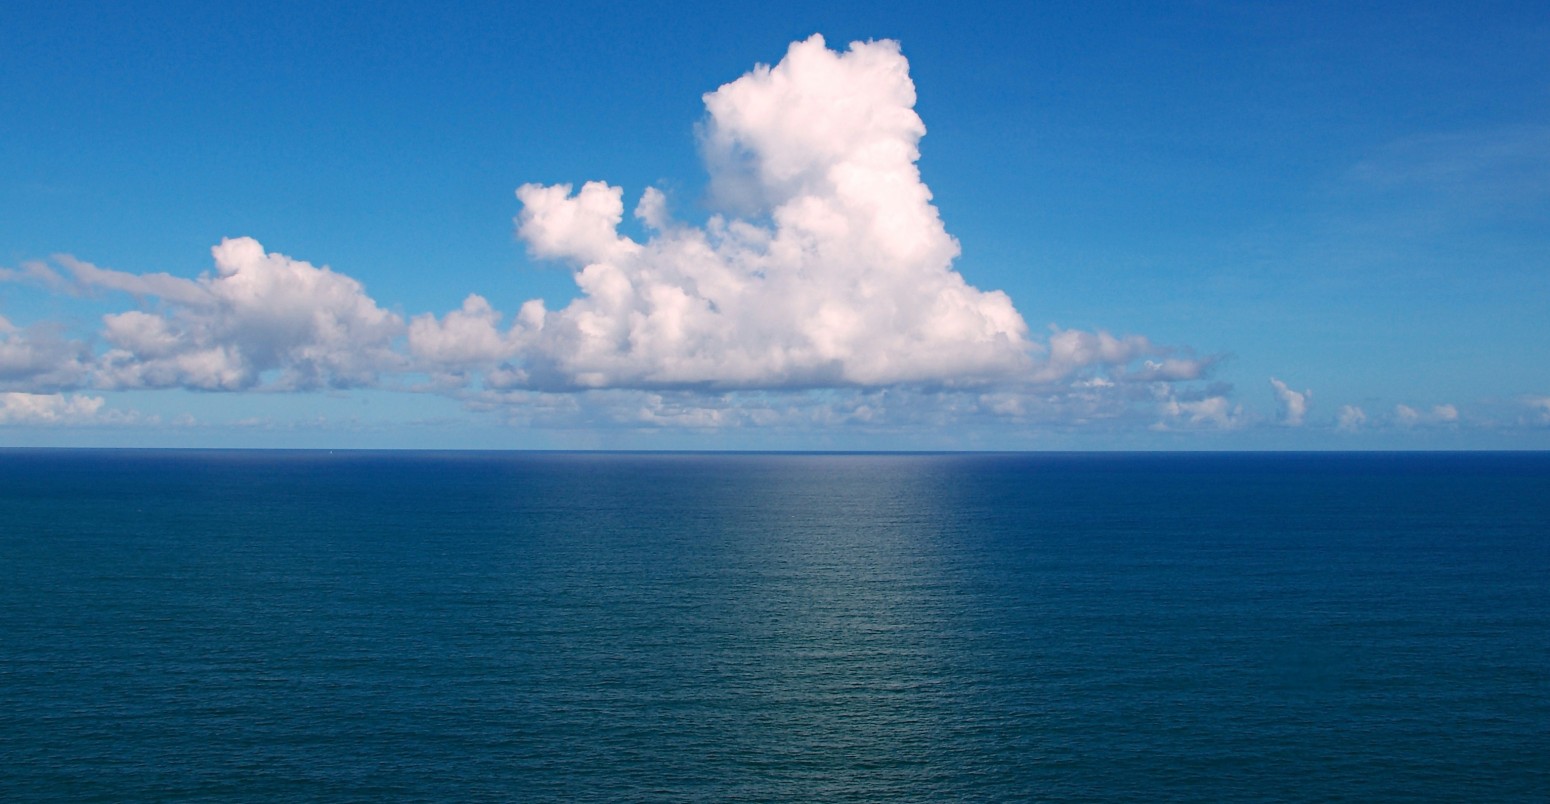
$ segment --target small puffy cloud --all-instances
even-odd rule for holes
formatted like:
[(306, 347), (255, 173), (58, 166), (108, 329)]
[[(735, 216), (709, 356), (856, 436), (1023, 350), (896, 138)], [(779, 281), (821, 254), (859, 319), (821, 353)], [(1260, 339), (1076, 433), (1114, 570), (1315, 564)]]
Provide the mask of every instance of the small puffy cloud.
[(252, 238), (227, 239), (212, 249), (216, 272), (191, 280), (163, 274), (138, 275), (104, 269), (71, 258), (57, 258), (80, 286), (113, 290), (160, 302), (152, 310), (134, 310), (104, 316), (102, 336), (111, 348), (99, 357), (95, 373), (97, 386), (111, 388), (185, 387), (209, 390), (238, 390), (264, 386), (281, 390), (369, 385), (381, 370), (401, 365), (401, 357), (391, 347), (404, 328), (401, 318), (378, 307), (354, 278), (276, 253), (268, 253)]
[(1241, 405), (1232, 403), (1223, 389), (1213, 388), (1181, 393), (1179, 388), (1161, 382), (1152, 384), (1152, 394), (1156, 401), (1162, 418), (1153, 425), (1153, 429), (1161, 430), (1184, 429), (1239, 429), (1249, 422)]
[(547, 259), (570, 259), (582, 264), (597, 263), (619, 258), (638, 252), (640, 245), (618, 233), (617, 228), (623, 220), (623, 190), (598, 181), (588, 182), (573, 196), (571, 184), (548, 186), (529, 184), (517, 188), (516, 195), (524, 208), (517, 220), (517, 233), (535, 256)]
[(1278, 402), (1280, 410), (1280, 421), (1286, 426), (1302, 426), (1312, 393), (1309, 389), (1299, 392), (1292, 389), (1284, 382), (1276, 378), (1271, 378), (1270, 382)]
[(0, 425), (45, 425), (86, 423), (95, 419), (106, 401), (102, 398), (77, 394), (44, 394), (20, 392), (0, 393)]
[(1336, 420), (1337, 429), (1348, 432), (1355, 432), (1364, 426), (1368, 418), (1363, 409), (1357, 406), (1347, 404), (1342, 406), (1337, 413)]
[(1434, 405), (1430, 410), (1422, 411), (1404, 404), (1398, 404), (1395, 409), (1395, 420), (1400, 426), (1408, 427), (1457, 423), (1460, 417), (1457, 408), (1451, 404)]
[(1192, 401), (1172, 400), (1165, 404), (1164, 413), (1168, 416), (1194, 426), (1203, 425), (1211, 425), (1219, 428), (1230, 429), (1240, 425), (1242, 414), (1241, 406), (1233, 406), (1225, 396), (1212, 396)]

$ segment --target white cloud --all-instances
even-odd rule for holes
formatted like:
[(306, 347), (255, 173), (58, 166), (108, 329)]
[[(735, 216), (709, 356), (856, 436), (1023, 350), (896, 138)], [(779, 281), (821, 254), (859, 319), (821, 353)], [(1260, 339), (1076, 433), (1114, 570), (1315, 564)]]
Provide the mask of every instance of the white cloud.
[(495, 310), (484, 297), (470, 293), (459, 310), (451, 312), (438, 321), (433, 314), (422, 314), (414, 317), (409, 326), (408, 339), (410, 350), (418, 366), (434, 374), (448, 374), (458, 378), (466, 369), (497, 365), (514, 358), (525, 341), (524, 334), (542, 326), (544, 313), (540, 301), (529, 302), (520, 310), (515, 327), (504, 333), (499, 328), (502, 314)]
[(1273, 388), (1280, 407), (1280, 418), (1282, 423), (1288, 426), (1301, 426), (1309, 404), (1312, 394), (1311, 390), (1305, 390), (1300, 392), (1293, 390), (1284, 382), (1276, 378), (1271, 378), (1270, 383)]
[(89, 352), (85, 343), (64, 338), (55, 327), (46, 326), (19, 327), (0, 315), (0, 390), (50, 391), (78, 386), (87, 379)]
[(913, 109), (915, 94), (905, 59), (893, 42), (855, 43), (844, 53), (830, 51), (818, 36), (793, 45), (779, 65), (763, 66), (705, 96), (704, 149), (717, 193), (741, 198), (748, 218), (713, 217), (703, 229), (671, 222), (661, 193), (648, 189), (634, 213), (655, 233), (641, 244), (618, 233), (624, 215), (623, 189), (592, 181), (580, 187), (524, 185), (517, 193), (524, 205), (516, 229), (535, 256), (572, 261), (581, 296), (560, 310), (529, 309), (512, 338), (525, 344), (522, 356), (534, 387), (763, 388), (978, 381), (1029, 373), (1035, 352), (1024, 322), (1004, 293), (973, 288), (951, 267), (959, 245), (946, 231), (915, 165), (923, 125)]
[(90, 421), (96, 418), (105, 401), (102, 397), (95, 397), (76, 394), (42, 394), (18, 392), (0, 393), (0, 425), (9, 424), (76, 424)]
[(1153, 425), (1153, 429), (1166, 430), (1183, 428), (1192, 429), (1237, 429), (1247, 425), (1248, 419), (1241, 405), (1233, 404), (1224, 393), (1216, 392), (1211, 389), (1182, 394), (1176, 388), (1160, 382), (1152, 385), (1153, 396), (1158, 400), (1159, 411), (1163, 418)]
[(1046, 382), (1065, 380), (1088, 366), (1121, 366), (1158, 351), (1144, 337), (1132, 336), (1118, 339), (1106, 332), (1093, 333), (1076, 330), (1062, 330), (1054, 327), (1049, 340), (1046, 358), (1041, 361), (1033, 375), (1035, 381)]
[(69, 281), (55, 271), (44, 262), (33, 260), (22, 263), (20, 269), (0, 268), (0, 281), (15, 282), (40, 286), (55, 292), (66, 293), (74, 290)]
[(1360, 407), (1347, 404), (1342, 406), (1337, 413), (1337, 429), (1349, 432), (1354, 432), (1362, 428), (1367, 420), (1367, 415)]
[(1400, 403), (1395, 409), (1395, 421), (1402, 426), (1407, 427), (1457, 423), (1460, 417), (1457, 408), (1451, 404), (1436, 405), (1427, 411), (1421, 411), (1417, 409)]
[(104, 316), (103, 336), (111, 348), (99, 358), (94, 381), (103, 388), (188, 387), (210, 390), (237, 390), (263, 386), (278, 389), (363, 386), (374, 382), (378, 372), (402, 363), (391, 342), (404, 330), (401, 318), (378, 307), (354, 278), (275, 253), (266, 253), (258, 242), (249, 238), (227, 239), (212, 249), (217, 273), (190, 280), (163, 274), (139, 275), (104, 269), (67, 257), (55, 258), (82, 287), (111, 289), (161, 302), (151, 311), (135, 310)]
[(600, 183), (520, 186), (517, 233), (536, 257), (571, 261), (581, 296), (556, 311), (530, 300), (504, 332), (500, 314), (478, 296), (444, 317), (419, 316), (409, 326), (409, 346), (423, 369), (444, 380), (467, 381), (483, 369), (484, 385), (561, 391), (591, 388), (753, 390), (912, 385), (1044, 389), (1065, 384), (1094, 395), (1105, 375), (1131, 383), (1201, 379), (1212, 365), (1139, 337), (1054, 329), (1046, 347), (1029, 338), (1027, 325), (1004, 293), (971, 287), (952, 266), (960, 248), (944, 227), (915, 163), (925, 127), (914, 110), (915, 92), (906, 61), (893, 41), (854, 43), (844, 52), (832, 51), (816, 36), (793, 45), (774, 67), (762, 66), (704, 96), (708, 114), (701, 138), (714, 197), (741, 215), (714, 215), (703, 228), (673, 222), (661, 191), (648, 187), (633, 211), (651, 233), (642, 243), (619, 234), (625, 211), (623, 188)]

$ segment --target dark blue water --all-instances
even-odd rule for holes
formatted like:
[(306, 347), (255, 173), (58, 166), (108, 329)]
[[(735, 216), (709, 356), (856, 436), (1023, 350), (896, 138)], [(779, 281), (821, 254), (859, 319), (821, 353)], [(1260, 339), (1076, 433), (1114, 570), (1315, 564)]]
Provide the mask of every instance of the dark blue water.
[(709, 455), (0, 451), (0, 799), (129, 800), (227, 799), (574, 800), (1546, 800), (1550, 795), (1550, 454), (1207, 455)]

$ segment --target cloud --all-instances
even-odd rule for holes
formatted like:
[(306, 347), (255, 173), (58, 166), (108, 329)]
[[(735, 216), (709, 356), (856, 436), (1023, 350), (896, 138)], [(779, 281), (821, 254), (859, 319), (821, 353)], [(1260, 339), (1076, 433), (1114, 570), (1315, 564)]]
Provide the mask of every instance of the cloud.
[(665, 212), (665, 198), (655, 189), (645, 192), (634, 214), (654, 233), (643, 243), (618, 233), (624, 214), (623, 189), (602, 183), (521, 187), (517, 233), (536, 257), (572, 261), (580, 296), (560, 310), (527, 309), (517, 333), (532, 386), (551, 388), (766, 388), (975, 382), (1030, 372), (1036, 348), (1027, 336), (1027, 326), (1004, 292), (977, 290), (952, 268), (960, 246), (946, 231), (915, 165), (924, 125), (914, 111), (915, 93), (906, 61), (893, 42), (854, 43), (841, 54), (816, 37), (793, 44), (779, 65), (761, 67), (705, 96), (704, 149), (716, 197), (736, 197), (747, 217), (716, 216), (699, 228), (674, 223)]
[(1118, 338), (1106, 332), (1089, 332), (1052, 328), (1045, 359), (1041, 361), (1032, 376), (1037, 381), (1046, 382), (1063, 380), (1090, 366), (1123, 366), (1140, 358), (1157, 352), (1147, 339), (1137, 336)]
[(401, 318), (378, 307), (354, 278), (275, 253), (267, 253), (257, 241), (246, 237), (224, 240), (212, 249), (216, 272), (191, 280), (163, 274), (133, 274), (105, 269), (68, 257), (55, 258), (81, 288), (113, 290), (160, 302), (154, 309), (104, 315), (102, 336), (111, 347), (97, 359), (95, 385), (109, 389), (183, 387), (210, 390), (242, 390), (261, 386), (284, 390), (372, 385), (378, 372), (402, 364), (392, 345), (404, 328)]
[(1181, 393), (1180, 389), (1162, 382), (1152, 383), (1152, 394), (1158, 405), (1158, 411), (1163, 417), (1151, 426), (1155, 430), (1192, 429), (1238, 429), (1248, 424), (1249, 420), (1241, 405), (1232, 403), (1222, 388), (1198, 389)]
[(1337, 413), (1336, 420), (1337, 429), (1348, 432), (1355, 432), (1364, 426), (1368, 417), (1361, 407), (1346, 404), (1342, 406)]
[(1047, 346), (1029, 338), (1027, 325), (1005, 293), (974, 288), (954, 268), (959, 243), (948, 234), (915, 165), (925, 127), (914, 110), (915, 92), (905, 59), (893, 41), (854, 43), (837, 53), (818, 35), (793, 45), (774, 67), (764, 65), (704, 96), (707, 114), (700, 133), (713, 198), (726, 209), (699, 228), (673, 221), (662, 192), (648, 187), (632, 212), (650, 234), (640, 243), (620, 233), (626, 209), (623, 188), (600, 182), (518, 187), (517, 234), (535, 257), (571, 262), (580, 296), (556, 311), (529, 300), (506, 330), (500, 313), (478, 295), (444, 317), (418, 316), (409, 327), (409, 346), (419, 365), (444, 386), (483, 377), (485, 386), (553, 391), (605, 389), (722, 391), (917, 386), (1043, 390), (1062, 385), (1098, 394), (1100, 377), (1139, 383), (1199, 380), (1213, 363), (1138, 337), (1053, 328)]
[(1280, 407), (1281, 422), (1288, 426), (1301, 426), (1309, 404), (1312, 394), (1310, 390), (1299, 392), (1293, 390), (1282, 381), (1276, 378), (1271, 378), (1270, 383), (1273, 388)]
[(357, 279), (265, 249), (250, 237), (226, 239), (212, 249), (214, 272), (194, 278), (112, 271), (66, 255), (0, 272), (0, 281), (22, 282), (73, 295), (129, 294), (138, 307), (104, 316), (95, 342), (63, 340), (44, 331), (0, 330), (0, 381), (17, 390), (184, 388), (207, 390), (304, 390), (385, 385), (450, 395), (472, 408), (519, 421), (713, 429), (734, 426), (931, 426), (968, 421), (1023, 425), (1151, 422), (1161, 404), (1166, 424), (1177, 427), (1238, 427), (1248, 420), (1223, 387), (1183, 388), (1207, 378), (1217, 360), (1139, 336), (1052, 327), (1036, 338), (1005, 292), (975, 288), (954, 268), (960, 245), (947, 231), (916, 165), (924, 132), (906, 59), (893, 41), (858, 42), (839, 52), (817, 36), (792, 44), (780, 63), (755, 69), (703, 97), (707, 114), (699, 130), (712, 198), (720, 210), (699, 226), (675, 220), (663, 192), (647, 187), (631, 211), (644, 235), (625, 236), (625, 190), (603, 182), (519, 186), (515, 233), (534, 257), (570, 263), (579, 294), (557, 310), (534, 298), (506, 314), (482, 294), (469, 293), (456, 311), (403, 317), (379, 307)]
[(1436, 405), (1428, 411), (1421, 411), (1403, 404), (1398, 404), (1395, 409), (1395, 420), (1400, 426), (1408, 427), (1457, 423), (1460, 417), (1457, 408), (1451, 404)]
[(464, 373), (469, 369), (500, 364), (515, 357), (526, 341), (524, 334), (541, 327), (543, 314), (541, 303), (534, 301), (524, 305), (512, 330), (503, 333), (499, 327), (502, 317), (483, 296), (471, 293), (464, 301), (461, 308), (448, 314), (439, 320), (432, 314), (422, 314), (414, 317), (409, 326), (408, 341), (411, 353), (420, 368), (450, 380), (455, 386), (464, 383)]
[(78, 386), (87, 380), (89, 369), (89, 349), (85, 343), (64, 338), (57, 327), (45, 325), (21, 328), (0, 315), (0, 390), (52, 391)]
[(1457, 214), (1467, 210), (1487, 211), (1542, 202), (1550, 193), (1550, 125), (1507, 125), (1495, 127), (1421, 134), (1394, 141), (1375, 151), (1349, 171), (1350, 178), (1360, 186), (1377, 191), (1419, 193)]
[(13, 424), (49, 425), (60, 424), (78, 424), (94, 420), (105, 403), (104, 398), (83, 395), (43, 394), (19, 392), (0, 393), (0, 425)]

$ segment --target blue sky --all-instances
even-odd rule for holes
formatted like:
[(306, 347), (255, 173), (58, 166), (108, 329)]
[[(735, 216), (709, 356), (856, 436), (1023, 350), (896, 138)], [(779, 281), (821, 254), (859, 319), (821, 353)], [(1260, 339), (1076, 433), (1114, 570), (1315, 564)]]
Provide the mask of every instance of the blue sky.
[[(11, 3), (0, 15), (0, 401), (0, 445), (889, 449), (1221, 449), (1550, 448), (1550, 12), (1541, 4), (1056, 4), (947, 10), (935, 4), (714, 4), (665, 12), (633, 5), (411, 4), (318, 8), (311, 4)], [(661, 227), (633, 214), (643, 194), (661, 200)], [(835, 179), (857, 169), (877, 193), (857, 196)], [(559, 221), (593, 221), (585, 242)], [(569, 189), (518, 200), (517, 187)], [(594, 262), (592, 292), (576, 280)], [(780, 243), (807, 244), (788, 260)]]

